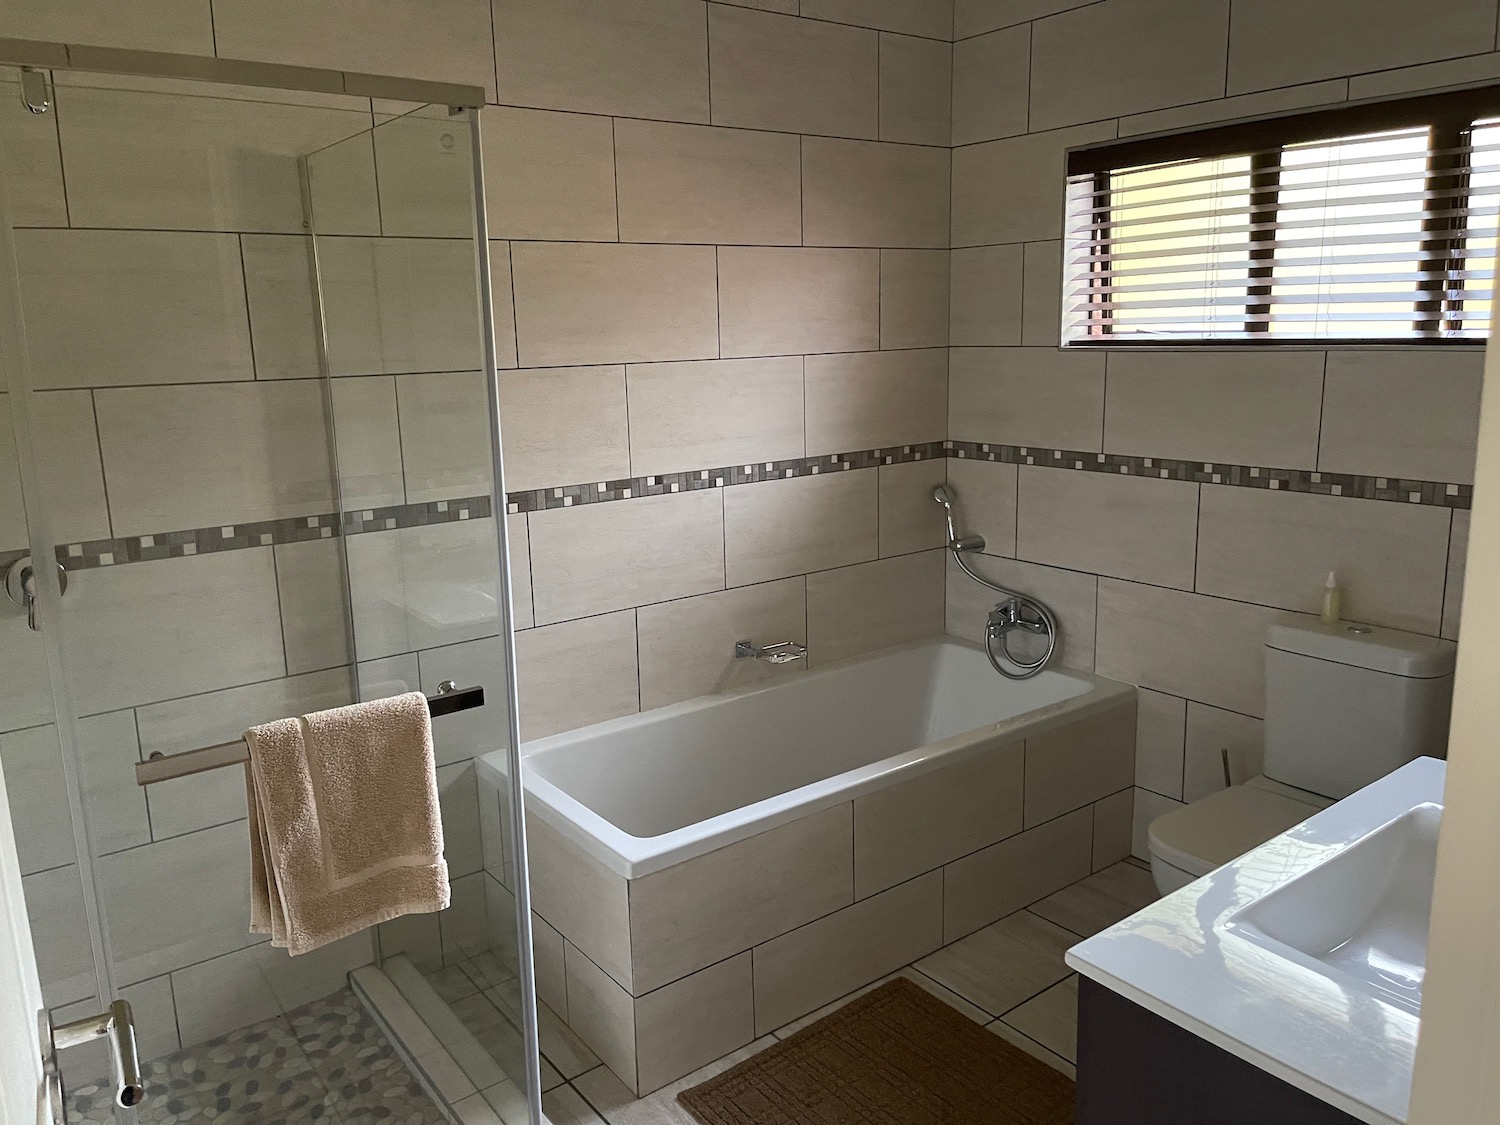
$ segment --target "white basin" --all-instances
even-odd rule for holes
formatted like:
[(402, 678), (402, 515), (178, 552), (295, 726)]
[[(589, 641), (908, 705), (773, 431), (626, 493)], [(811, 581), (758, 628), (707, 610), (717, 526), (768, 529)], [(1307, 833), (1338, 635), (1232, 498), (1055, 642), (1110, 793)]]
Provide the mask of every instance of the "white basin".
[(1376, 996), (1420, 1015), (1437, 847), (1442, 806), (1423, 802), (1228, 917), (1224, 928), (1269, 951), (1339, 979), (1349, 988)]

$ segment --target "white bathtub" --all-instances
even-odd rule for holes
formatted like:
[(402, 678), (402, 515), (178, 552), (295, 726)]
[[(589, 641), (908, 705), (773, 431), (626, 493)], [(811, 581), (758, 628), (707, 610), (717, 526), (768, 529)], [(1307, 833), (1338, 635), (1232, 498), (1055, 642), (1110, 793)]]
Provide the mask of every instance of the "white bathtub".
[[(772, 684), (693, 700), (527, 743), (523, 750), (528, 814), (542, 819), (609, 869), (630, 880), (644, 876), (867, 793), (1120, 705), (1134, 695), (1134, 687), (1072, 670), (1048, 670), (1027, 681), (1008, 681), (995, 673), (978, 647), (948, 638), (908, 645), (779, 679)], [(484, 769), (504, 771), (503, 753), (481, 759)]]

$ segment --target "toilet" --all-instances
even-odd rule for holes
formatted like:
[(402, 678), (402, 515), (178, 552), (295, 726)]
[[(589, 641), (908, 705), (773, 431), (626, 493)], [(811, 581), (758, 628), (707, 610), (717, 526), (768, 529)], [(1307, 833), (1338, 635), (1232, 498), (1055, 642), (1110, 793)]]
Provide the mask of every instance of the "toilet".
[(1287, 616), (1270, 625), (1265, 646), (1264, 773), (1161, 816), (1149, 825), (1148, 842), (1154, 881), (1163, 896), (1181, 888), (1308, 818), (1314, 813), (1420, 756), (1445, 755), (1456, 648), (1451, 641), (1343, 621), (1327, 625), (1306, 616)]

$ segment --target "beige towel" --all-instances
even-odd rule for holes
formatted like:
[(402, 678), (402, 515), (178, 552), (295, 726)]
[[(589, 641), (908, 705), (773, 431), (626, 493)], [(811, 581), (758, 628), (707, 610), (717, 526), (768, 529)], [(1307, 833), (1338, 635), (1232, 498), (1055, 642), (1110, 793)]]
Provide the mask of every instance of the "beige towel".
[(269, 723), (245, 732), (250, 751), (247, 779), (252, 880), (251, 932), (272, 934), (272, 943), (297, 956), (375, 924), (407, 914), (440, 911), (449, 905), (450, 891), (445, 860), (427, 701), (422, 693), (407, 694)]

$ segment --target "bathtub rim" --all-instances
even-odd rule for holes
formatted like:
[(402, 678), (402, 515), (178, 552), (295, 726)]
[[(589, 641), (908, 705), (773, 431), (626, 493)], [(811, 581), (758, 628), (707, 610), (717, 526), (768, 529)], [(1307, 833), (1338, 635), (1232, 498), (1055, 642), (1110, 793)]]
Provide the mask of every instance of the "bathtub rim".
[[(1069, 667), (1048, 671), (1086, 683), (1087, 689), (1078, 695), (879, 760), (652, 837), (639, 837), (628, 833), (525, 765), (530, 757), (588, 738), (602, 736), (640, 724), (648, 716), (654, 722), (788, 686), (787, 679), (778, 679), (687, 700), (524, 742), (521, 755), (527, 815), (536, 815), (608, 870), (628, 880), (640, 878), (867, 794), (1021, 740), (1120, 707), (1137, 697), (1137, 686)], [(982, 654), (983, 648), (960, 637), (941, 635), (873, 651), (812, 668), (791, 682), (913, 650), (951, 646)], [(475, 758), (476, 769), (502, 788), (508, 784), (504, 751), (492, 751)]]

